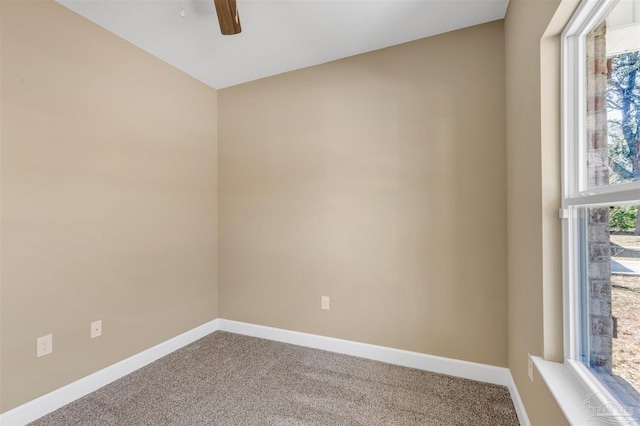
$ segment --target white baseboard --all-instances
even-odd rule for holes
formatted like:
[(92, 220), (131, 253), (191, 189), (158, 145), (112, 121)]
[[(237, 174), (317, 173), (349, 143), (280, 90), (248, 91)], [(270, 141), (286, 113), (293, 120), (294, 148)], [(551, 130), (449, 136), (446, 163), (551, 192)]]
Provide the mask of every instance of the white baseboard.
[(509, 371), (507, 388), (509, 389), (510, 395), (516, 411), (520, 425), (523, 426), (531, 426), (531, 424), (527, 414), (522, 400), (521, 399), (514, 380), (510, 372)]
[(33, 421), (100, 388), (173, 352), (219, 329), (219, 319), (215, 319), (146, 350), (103, 369), (31, 401), (4, 413), (0, 415), (0, 425), (10, 426), (23, 425)]
[(162, 357), (215, 331), (219, 330), (345, 354), (438, 373), (506, 386), (509, 390), (521, 425), (526, 426), (530, 425), (525, 409), (509, 370), (506, 368), (459, 360), (322, 336), (222, 319), (216, 319), (133, 356), (4, 413), (0, 415), (0, 425), (23, 425), (39, 418), (126, 375)]
[(282, 342), (340, 353), (438, 373), (506, 386), (510, 393), (521, 426), (531, 426), (530, 422), (516, 386), (509, 369), (472, 362), (441, 357), (391, 348), (333, 338), (252, 324), (228, 320), (220, 319), (219, 330)]
[(506, 386), (508, 385), (510, 374), (507, 368), (435, 356), (403, 350), (310, 334), (263, 326), (222, 319), (220, 319), (219, 330), (303, 346), (356, 356), (373, 360), (459, 377)]

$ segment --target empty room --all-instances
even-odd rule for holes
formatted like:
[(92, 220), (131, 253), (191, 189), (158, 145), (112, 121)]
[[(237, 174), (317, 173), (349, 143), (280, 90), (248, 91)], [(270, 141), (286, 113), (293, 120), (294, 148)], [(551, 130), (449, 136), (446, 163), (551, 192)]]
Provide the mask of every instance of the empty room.
[(0, 0), (0, 425), (264, 425), (634, 425), (640, 420), (640, 0), (24, 0)]

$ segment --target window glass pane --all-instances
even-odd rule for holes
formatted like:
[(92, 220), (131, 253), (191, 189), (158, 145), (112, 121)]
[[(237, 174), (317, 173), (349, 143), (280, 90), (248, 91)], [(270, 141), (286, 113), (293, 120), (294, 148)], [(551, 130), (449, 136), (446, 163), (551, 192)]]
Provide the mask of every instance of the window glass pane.
[(635, 235), (638, 210), (635, 203), (623, 206), (586, 208), (582, 210), (582, 248), (581, 323), (582, 335), (580, 347), (580, 359), (616, 397), (622, 405), (627, 407), (640, 421), (640, 235)]
[(640, 1), (623, 0), (618, 3), (602, 22), (589, 32), (586, 38), (587, 66), (586, 121), (587, 130), (586, 149), (586, 189), (636, 181), (640, 180), (640, 134), (638, 130), (640, 122)]

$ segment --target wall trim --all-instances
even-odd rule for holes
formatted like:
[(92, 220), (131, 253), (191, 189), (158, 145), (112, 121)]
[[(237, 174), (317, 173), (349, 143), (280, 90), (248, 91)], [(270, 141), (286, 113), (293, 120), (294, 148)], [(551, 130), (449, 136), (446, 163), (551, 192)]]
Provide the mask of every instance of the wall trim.
[(6, 412), (0, 415), (0, 425), (23, 425), (33, 421), (86, 395), (171, 353), (219, 329), (219, 319), (215, 319), (141, 352), (42, 396)]
[(485, 382), (504, 386), (508, 386), (508, 378), (510, 374), (507, 368), (436, 356), (415, 352), (334, 338), (246, 323), (228, 320), (220, 319), (220, 330), (287, 343), (335, 352), (433, 372)]
[(436, 356), (403, 350), (288, 330), (223, 319), (219, 318), (204, 324), (130, 357), (6, 412), (0, 415), (0, 425), (24, 425), (70, 403), (203, 337), (218, 330), (329, 351), (433, 372), (505, 386), (508, 388), (521, 425), (530, 426), (524, 406), (510, 372), (507, 368)]
[(521, 426), (531, 426), (531, 424), (525, 409), (524, 404), (519, 394), (517, 387), (513, 378), (509, 370), (508, 377), (508, 382), (507, 387), (509, 390), (512, 401), (514, 405), (519, 422)]
[(220, 330), (287, 343), (335, 352), (398, 365), (500, 385), (507, 386), (521, 426), (531, 425), (523, 403), (514, 380), (509, 369), (500, 367), (419, 353), (317, 335), (258, 325), (228, 320), (220, 319)]

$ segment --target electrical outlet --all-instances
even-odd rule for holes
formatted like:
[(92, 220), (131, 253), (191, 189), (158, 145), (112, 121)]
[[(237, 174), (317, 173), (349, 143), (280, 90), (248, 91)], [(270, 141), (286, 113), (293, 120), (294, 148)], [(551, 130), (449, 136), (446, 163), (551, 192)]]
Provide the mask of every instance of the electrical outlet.
[(91, 327), (90, 336), (91, 338), (95, 338), (101, 336), (102, 332), (102, 322), (103, 321), (99, 320), (91, 323)]
[(321, 296), (321, 309), (326, 310), (330, 310), (330, 298), (327, 296)]
[(53, 350), (52, 341), (52, 334), (50, 334), (45, 336), (37, 338), (37, 345), (36, 352), (37, 358), (50, 354)]
[(528, 354), (528, 375), (531, 382), (533, 382), (533, 361), (530, 354)]

